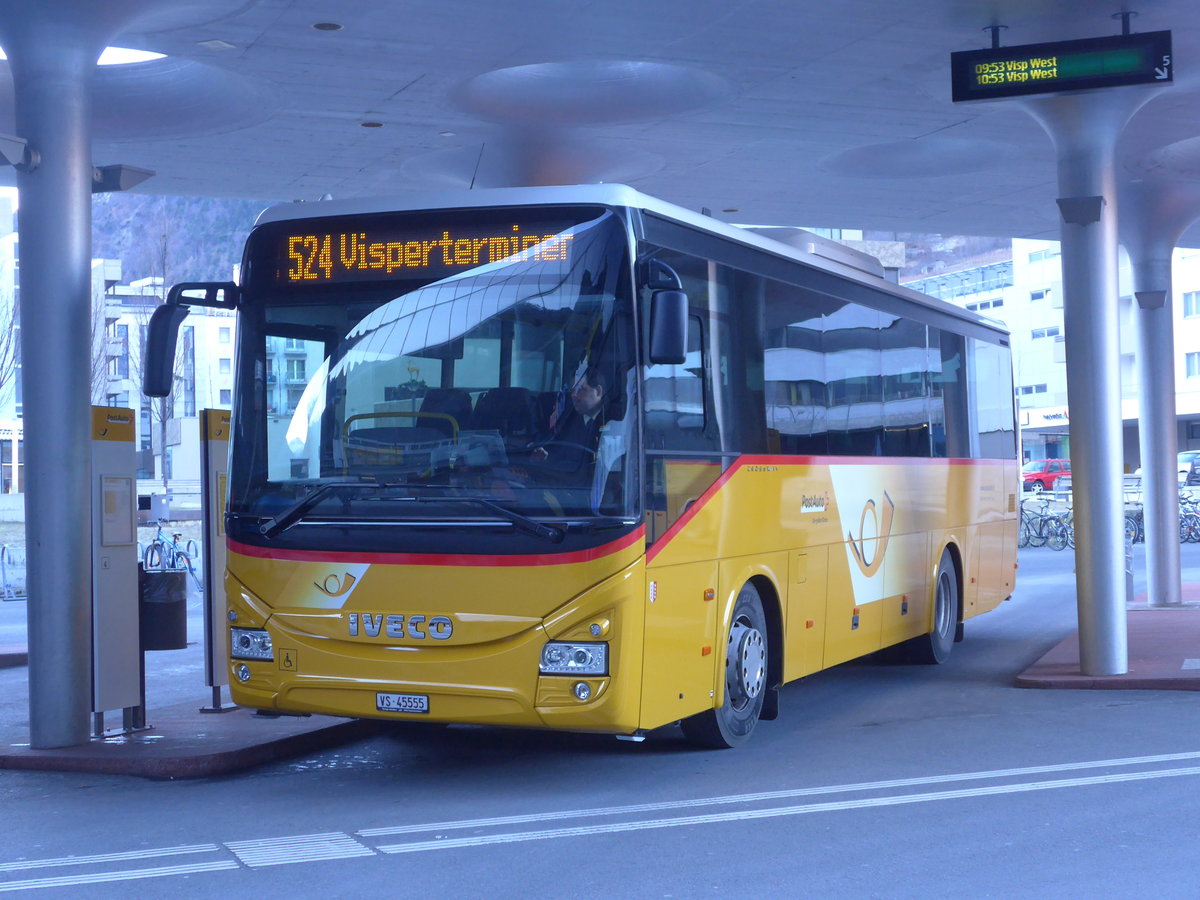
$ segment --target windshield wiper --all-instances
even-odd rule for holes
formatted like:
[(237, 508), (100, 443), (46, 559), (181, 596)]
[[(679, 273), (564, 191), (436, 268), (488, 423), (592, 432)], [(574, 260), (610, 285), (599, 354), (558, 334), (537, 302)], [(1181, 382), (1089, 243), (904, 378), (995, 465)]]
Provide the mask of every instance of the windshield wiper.
[(350, 487), (360, 488), (367, 485), (377, 489), (388, 486), (369, 481), (341, 481), (323, 483), (306, 495), (296, 501), (259, 527), (260, 535), (271, 538), (295, 524), (311, 509), (328, 495), (338, 489)]
[(429, 496), (413, 498), (420, 502), (443, 503), (468, 503), (481, 506), (507, 520), (522, 532), (538, 537), (553, 543), (560, 543), (566, 534), (563, 530), (544, 524), (505, 507), (491, 499), (483, 497), (445, 497)]
[[(368, 487), (375, 491), (393, 488), (412, 487), (407, 485), (369, 481), (339, 481), (322, 484), (261, 525), (258, 530), (263, 537), (271, 538), (294, 525), (308, 512), (330, 494), (340, 489)], [(536, 521), (485, 497), (452, 497), (429, 496), (404, 498), (410, 502), (453, 503), (468, 503), (484, 507), (514, 525), (518, 530), (554, 543), (560, 543), (566, 534), (563, 530)]]

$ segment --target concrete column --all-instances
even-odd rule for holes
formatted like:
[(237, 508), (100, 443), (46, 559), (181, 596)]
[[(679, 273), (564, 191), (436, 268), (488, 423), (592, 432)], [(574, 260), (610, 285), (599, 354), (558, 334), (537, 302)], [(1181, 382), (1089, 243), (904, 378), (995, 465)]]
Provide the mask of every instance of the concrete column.
[(20, 208), (23, 407), (27, 451), (26, 517), (30, 718), (31, 744), (38, 749), (86, 743), (89, 734), (91, 653), (90, 466), (87, 450), (90, 431), (90, 202), (91, 166), (88, 82), (94, 59), (91, 49), (51, 47), (41, 43), (8, 51), (14, 76), (17, 130), (42, 157), (37, 169), (19, 174)]
[(27, 553), (30, 739), (33, 748), (46, 749), (88, 742), (91, 699), (90, 373), (91, 208), (90, 81), (97, 57), (124, 17), (148, 4), (131, 0), (100, 4), (57, 0), (0, 0), (0, 37), (13, 75), (17, 132), (41, 158), (36, 166), (18, 171), (23, 396), (26, 449), (26, 531)]
[(1123, 460), (1119, 357), (1117, 198), (1115, 175), (1115, 144), (1127, 121), (1154, 93), (1140, 89), (1115, 89), (1033, 99), (1021, 103), (1053, 140), (1057, 154), (1064, 296), (1064, 320), (1076, 547), (1077, 591), (1081, 672), (1086, 675), (1114, 675), (1128, 672), (1124, 553), (1122, 475)]
[(1147, 598), (1150, 607), (1182, 606), (1177, 469), (1177, 427), (1174, 367), (1172, 256), (1177, 241), (1185, 229), (1200, 216), (1200, 185), (1154, 180), (1144, 180), (1121, 188), (1122, 220), (1120, 224), (1121, 239), (1130, 258), (1136, 304), (1139, 435), (1146, 542)]

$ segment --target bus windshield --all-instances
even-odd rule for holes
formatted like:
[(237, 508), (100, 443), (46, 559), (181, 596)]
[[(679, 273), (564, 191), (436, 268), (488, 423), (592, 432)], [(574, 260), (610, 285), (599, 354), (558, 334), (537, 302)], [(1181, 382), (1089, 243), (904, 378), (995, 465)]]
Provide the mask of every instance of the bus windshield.
[[(634, 447), (635, 363), (627, 234), (614, 212), (592, 208), (549, 211), (500, 211), (441, 213), (435, 226), (443, 241), (425, 241), (424, 273), (403, 266), (403, 240), (373, 242), (373, 235), (422, 228), (429, 216), (393, 213), (385, 219), (324, 220), (326, 233), (306, 222), (310, 234), (280, 236), (278, 223), (255, 231), (247, 253), (248, 296), (239, 331), (239, 398), (235, 408), (236, 452), (231, 464), (231, 514), (270, 519), (354, 522), (507, 521), (637, 516), (639, 507)], [(461, 233), (482, 234), (488, 228), (535, 235), (507, 257), (475, 237), (475, 257), (466, 256), (473, 240), (451, 237)], [(344, 260), (341, 274), (320, 252), (340, 243)], [(293, 265), (271, 250), (286, 238)], [(346, 247), (348, 234), (365, 247), (357, 258)], [(310, 262), (302, 256), (306, 240), (316, 249)], [(389, 259), (388, 246), (402, 247)]]

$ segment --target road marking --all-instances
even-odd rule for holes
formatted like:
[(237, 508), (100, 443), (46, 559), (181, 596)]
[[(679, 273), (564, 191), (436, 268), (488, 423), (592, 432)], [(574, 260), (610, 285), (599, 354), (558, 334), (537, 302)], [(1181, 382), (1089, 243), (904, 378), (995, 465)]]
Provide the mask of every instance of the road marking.
[(146, 869), (32, 879), (12, 882), (0, 882), (0, 892), (56, 887), (73, 886), (189, 874), (239, 868), (239, 864), (231, 859), (204, 863)]
[(228, 842), (224, 845), (235, 854), (241, 862), (250, 867), (258, 867), (376, 855), (374, 851), (345, 833), (323, 833), (256, 840)]
[(821, 795), (1011, 777), (1021, 777), (1050, 773), (1200, 759), (1200, 751), (1192, 752), (983, 771), (808, 788), (804, 788), (633, 805), (538, 813), (521, 815), (364, 829), (356, 832), (360, 837), (371, 837), (517, 824), (565, 819), (621, 815), (728, 804), (740, 804)]
[[(860, 809), (1199, 775), (1200, 765), (1143, 772), (1111, 773), (1083, 777), (871, 797), (758, 809), (752, 809), (455, 838), (413, 841), (372, 848), (346, 833), (335, 832), (213, 844), (200, 844), (87, 856), (0, 863), (0, 871), (81, 865), (227, 850), (238, 858), (134, 870), (0, 882), (0, 892), (115, 882), (234, 869), (349, 858), (512, 843), (568, 837), (784, 817), (813, 813)], [(428, 832), (588, 817), (628, 815), (649, 812), (784, 800), (807, 796), (886, 790), (897, 788), (1193, 760), (1200, 760), (1200, 751), (962, 773), (622, 806), (361, 830), (354, 834), (365, 836)]]
[(397, 854), (581, 836), (589, 836), (645, 830), (783, 817), (815, 813), (900, 805), (1003, 794), (1011, 794), (1091, 785), (1119, 783), (1200, 774), (1200, 766), (1143, 773), (1131, 773), (936, 792), (900, 795), (765, 809), (734, 811), (701, 815), (533, 831), (384, 845), (377, 848), (382, 853)]
[(220, 847), (215, 844), (200, 844), (145, 850), (82, 856), (74, 856), (51, 859), (29, 860), (6, 863), (0, 863), (0, 871), (17, 871), (27, 869), (92, 864), (106, 862), (120, 861), (207, 852), (216, 852)]

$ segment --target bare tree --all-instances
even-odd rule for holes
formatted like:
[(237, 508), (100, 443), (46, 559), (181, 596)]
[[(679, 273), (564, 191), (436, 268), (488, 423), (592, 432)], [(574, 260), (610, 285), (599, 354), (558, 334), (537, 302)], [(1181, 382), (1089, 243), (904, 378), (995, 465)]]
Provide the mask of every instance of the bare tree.
[(141, 382), (145, 361), (145, 348), (143, 344), (150, 319), (155, 309), (164, 302), (171, 283), (172, 261), (170, 248), (175, 226), (163, 203), (158, 203), (153, 214), (156, 218), (153, 233), (157, 234), (152, 251), (152, 278), (157, 280), (153, 293), (146, 293), (134, 299), (124, 312), (133, 322), (130, 329), (136, 329), (137, 336), (130, 335), (128, 346), (130, 376), (136, 383), (139, 409), (148, 408), (159, 458), (158, 473), (164, 495), (169, 491), (171, 476), (167, 463), (167, 449), (171, 434), (171, 423), (177, 418), (177, 410), (182, 403), (185, 384), (189, 379), (190, 361), (195, 358), (192, 343), (192, 329), (185, 325), (181, 330), (181, 338), (173, 369), (172, 391), (168, 396), (147, 398), (141, 391)]
[(20, 326), (19, 305), (10, 291), (0, 297), (0, 406), (3, 406), (9, 395), (15, 388), (16, 371), (20, 361)]
[(90, 391), (92, 405), (106, 405), (111, 380), (116, 337), (112, 329), (115, 319), (109, 317), (108, 298), (103, 281), (99, 283), (93, 278), (91, 294), (91, 340)]

